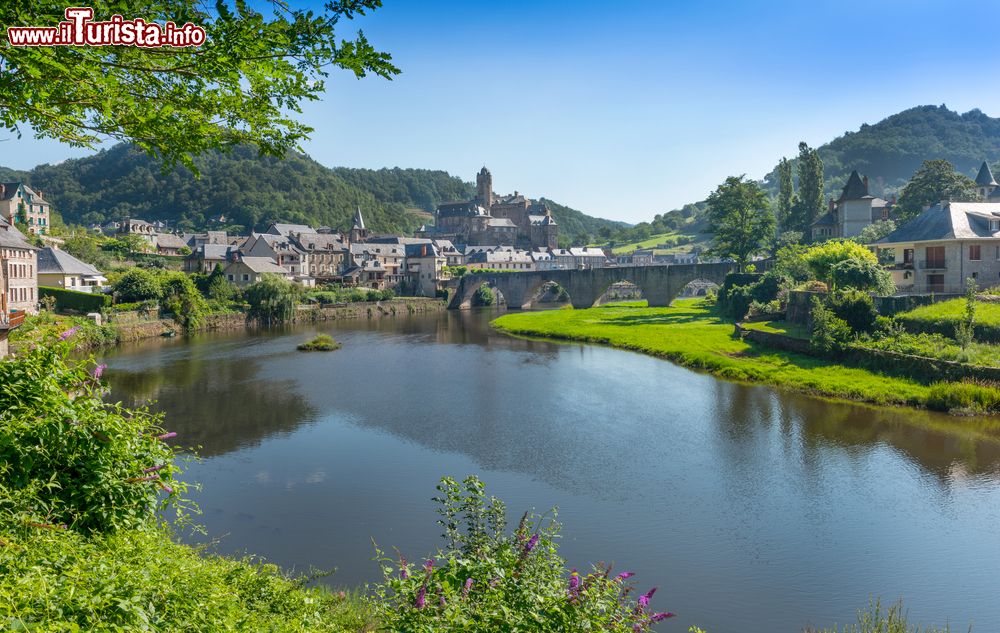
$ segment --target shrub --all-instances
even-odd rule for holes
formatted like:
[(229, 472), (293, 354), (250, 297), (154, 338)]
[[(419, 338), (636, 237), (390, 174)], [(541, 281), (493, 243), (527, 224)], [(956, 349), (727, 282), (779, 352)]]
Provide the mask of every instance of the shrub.
[(844, 349), (852, 338), (852, 331), (847, 322), (837, 316), (821, 302), (817, 297), (813, 297), (811, 314), (812, 320), (812, 336), (809, 344), (814, 350), (827, 354)]
[(91, 362), (70, 364), (67, 360), (76, 327), (56, 337), (53, 333), (15, 359), (0, 364), (0, 453), (0, 501), (15, 513), (0, 516), (0, 520), (54, 527), (64, 525), (81, 532), (107, 532), (147, 525), (154, 519), (161, 490), (168, 493), (163, 503), (174, 503), (185, 488), (173, 478), (179, 471), (173, 464), (173, 451), (165, 444), (159, 418), (142, 409), (128, 411), (103, 400), (105, 393), (99, 380), (104, 367)]
[(867, 248), (851, 240), (832, 240), (810, 247), (802, 253), (803, 260), (817, 279), (829, 281), (831, 269), (840, 262), (851, 259), (857, 259), (877, 265), (878, 261), (877, 256)]
[(245, 296), (249, 305), (248, 314), (250, 318), (265, 324), (279, 323), (290, 320), (294, 314), (295, 304), (300, 292), (300, 287), (288, 280), (276, 275), (265, 274), (261, 280), (251, 285), (246, 289)]
[(829, 291), (828, 285), (822, 281), (812, 280), (800, 285), (797, 289), (812, 292), (820, 292), (825, 293)]
[(477, 289), (473, 297), (472, 304), (479, 306), (491, 306), (495, 304), (496, 300), (496, 295), (492, 288), (484, 284)]
[(835, 316), (845, 321), (855, 333), (871, 333), (874, 329), (878, 315), (871, 297), (866, 293), (855, 290), (846, 290), (833, 293), (828, 298), (827, 305)]
[(610, 631), (624, 633), (646, 630), (654, 623), (672, 616), (668, 613), (652, 613), (648, 607), (655, 587), (635, 600), (630, 599), (632, 573), (612, 575), (609, 567), (596, 566), (589, 574), (567, 569), (555, 546), (559, 531), (554, 515), (547, 523), (526, 513), (513, 533), (506, 534), (506, 508), (500, 500), (485, 495), (485, 487), (476, 477), (467, 477), (461, 485), (449, 478), (443, 478), (438, 486), (440, 496), (436, 498), (447, 547), (422, 564), (411, 564), (401, 554), (398, 561), (377, 550), (385, 578), (375, 589), (378, 621), (386, 631)]
[(836, 263), (830, 269), (830, 278), (834, 288), (852, 288), (857, 290), (874, 292), (881, 295), (890, 295), (896, 290), (890, 273), (878, 263), (863, 259), (851, 258)]
[(199, 322), (205, 309), (205, 300), (197, 289), (190, 277), (183, 273), (175, 272), (166, 275), (161, 283), (162, 303), (165, 310), (174, 314), (176, 320), (185, 327), (195, 327)]
[(38, 286), (39, 300), (52, 299), (57, 310), (73, 310), (79, 312), (100, 312), (111, 305), (111, 296), (97, 293), (88, 293), (46, 286)]
[(342, 346), (329, 335), (325, 334), (320, 334), (309, 341), (298, 345), (297, 349), (301, 351), (333, 351), (338, 349)]
[(152, 273), (145, 269), (131, 268), (114, 283), (113, 290), (116, 300), (122, 302), (139, 302), (147, 300), (158, 300), (161, 295), (161, 288), (158, 278)]

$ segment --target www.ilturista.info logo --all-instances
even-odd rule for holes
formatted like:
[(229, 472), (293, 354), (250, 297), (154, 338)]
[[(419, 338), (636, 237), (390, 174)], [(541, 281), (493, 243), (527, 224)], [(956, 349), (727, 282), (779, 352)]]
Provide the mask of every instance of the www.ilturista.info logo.
[(161, 24), (146, 21), (140, 18), (127, 20), (120, 15), (113, 15), (109, 21), (93, 22), (93, 9), (88, 7), (69, 7), (64, 12), (66, 20), (53, 27), (13, 26), (6, 28), (9, 45), (22, 47), (73, 46), (134, 46), (150, 48), (155, 47), (184, 47), (199, 46), (205, 42), (206, 35), (203, 27), (187, 23), (179, 27), (172, 22)]

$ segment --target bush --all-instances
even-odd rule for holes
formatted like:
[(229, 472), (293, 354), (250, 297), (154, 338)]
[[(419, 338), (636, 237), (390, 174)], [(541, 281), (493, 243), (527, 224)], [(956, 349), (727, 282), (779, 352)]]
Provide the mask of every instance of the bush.
[(817, 279), (829, 281), (832, 268), (840, 262), (851, 259), (856, 259), (878, 265), (878, 260), (875, 254), (865, 247), (851, 240), (831, 240), (808, 248), (802, 254), (803, 260)]
[(852, 288), (857, 290), (874, 292), (880, 295), (890, 295), (896, 290), (890, 273), (878, 263), (864, 259), (851, 258), (836, 263), (830, 269), (830, 279), (834, 287), (843, 289)]
[(131, 268), (114, 283), (113, 290), (116, 301), (129, 303), (150, 300), (159, 300), (161, 296), (161, 289), (158, 277), (147, 270), (138, 268)]
[(83, 313), (100, 312), (111, 305), (111, 296), (97, 293), (88, 293), (46, 286), (38, 286), (39, 298), (52, 297), (55, 301), (56, 310), (72, 310)]
[(812, 280), (799, 285), (796, 289), (811, 292), (818, 292), (825, 293), (829, 291), (828, 285), (822, 281)]
[(753, 286), (762, 279), (762, 275), (745, 273), (732, 273), (727, 275), (717, 294), (717, 304), (722, 314), (734, 320), (739, 320), (745, 317), (753, 300)]
[(329, 335), (325, 334), (319, 334), (311, 340), (298, 345), (297, 349), (301, 351), (333, 351), (341, 348), (340, 344)]
[[(164, 503), (174, 503), (185, 488), (173, 478), (179, 471), (173, 464), (173, 451), (165, 444), (159, 418), (142, 409), (127, 411), (118, 404), (105, 403), (100, 378), (103, 366), (67, 361), (76, 327), (56, 337), (53, 333), (12, 361), (0, 362), (0, 449), (0, 512), (7, 529), (32, 524), (54, 527), (63, 525), (83, 533), (108, 532), (150, 524)], [(157, 501), (162, 490), (168, 493), (162, 503)]]
[(476, 291), (473, 296), (472, 304), (478, 306), (493, 306), (496, 302), (496, 295), (492, 288), (491, 288), (483, 283)]
[(866, 293), (855, 290), (846, 290), (833, 293), (828, 298), (827, 305), (835, 316), (845, 321), (855, 333), (869, 333), (874, 330), (878, 316), (872, 298)]
[(812, 320), (812, 336), (809, 344), (814, 350), (828, 354), (844, 349), (850, 341), (853, 333), (847, 322), (837, 316), (829, 309), (824, 306), (817, 297), (813, 297), (811, 314)]
[(205, 301), (189, 276), (180, 272), (168, 273), (161, 282), (161, 297), (163, 308), (174, 315), (175, 319), (182, 325), (189, 328), (197, 326), (205, 309)]
[(436, 498), (447, 547), (422, 564), (410, 564), (402, 555), (396, 560), (377, 550), (385, 580), (375, 588), (377, 616), (383, 629), (394, 631), (608, 631), (624, 633), (647, 630), (651, 625), (674, 614), (650, 612), (649, 605), (655, 587), (634, 601), (629, 597), (632, 587), (627, 581), (631, 573), (612, 575), (609, 567), (598, 566), (586, 574), (567, 569), (555, 546), (560, 528), (554, 518), (546, 523), (526, 513), (512, 534), (506, 534), (506, 508), (500, 500), (485, 495), (485, 487), (476, 477), (469, 477), (460, 485), (451, 478), (443, 478), (438, 486), (440, 496)]

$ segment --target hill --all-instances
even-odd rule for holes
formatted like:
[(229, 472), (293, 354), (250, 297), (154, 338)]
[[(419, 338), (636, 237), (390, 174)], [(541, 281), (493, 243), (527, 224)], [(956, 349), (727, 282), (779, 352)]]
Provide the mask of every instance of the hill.
[[(200, 178), (183, 166), (164, 171), (161, 162), (132, 146), (121, 144), (84, 158), (38, 166), (24, 173), (0, 167), (0, 179), (25, 181), (43, 191), (66, 223), (87, 224), (128, 217), (169, 221), (184, 229), (203, 228), (213, 216), (224, 215), (228, 225), (259, 230), (276, 221), (349, 228), (357, 205), (361, 207), (371, 231), (409, 233), (428, 220), (428, 214), (441, 202), (472, 197), (474, 186), (441, 170), (395, 168), (378, 170), (325, 167), (304, 154), (292, 153), (281, 159), (259, 156), (252, 147), (239, 147), (229, 153), (211, 152), (198, 157), (195, 162)], [(579, 227), (596, 232), (601, 226), (618, 227), (625, 224), (595, 218), (552, 202), (553, 213), (567, 235)]]
[[(983, 160), (993, 163), (1000, 158), (1000, 118), (992, 118), (977, 109), (961, 114), (942, 106), (915, 106), (873, 124), (864, 124), (856, 131), (850, 131), (817, 148), (824, 163), (825, 195), (837, 197), (851, 171), (855, 169), (871, 178), (871, 194), (886, 197), (899, 192), (924, 160), (943, 158), (954, 164), (957, 170), (974, 178)], [(704, 234), (705, 224), (702, 218), (705, 203), (699, 202), (655, 217), (652, 222), (639, 224), (615, 233), (616, 251), (627, 251), (646, 243), (655, 236), (691, 239), (692, 247), (706, 245), (710, 236)], [(777, 159), (775, 168), (763, 177), (762, 184), (770, 194), (777, 195)], [(788, 154), (790, 158), (797, 153), (797, 148), (791, 147)]]

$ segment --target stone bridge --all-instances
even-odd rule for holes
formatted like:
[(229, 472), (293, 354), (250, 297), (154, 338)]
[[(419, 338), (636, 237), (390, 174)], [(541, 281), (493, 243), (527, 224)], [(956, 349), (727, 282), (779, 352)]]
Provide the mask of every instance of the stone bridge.
[(471, 307), (473, 296), (480, 286), (486, 284), (498, 290), (503, 296), (509, 308), (528, 308), (534, 300), (541, 287), (548, 282), (556, 283), (566, 290), (574, 308), (591, 308), (612, 284), (625, 281), (633, 283), (640, 288), (649, 305), (655, 307), (668, 306), (687, 284), (695, 280), (703, 279), (721, 285), (728, 273), (735, 271), (735, 265), (730, 263), (713, 263), (599, 268), (583, 270), (549, 270), (526, 272), (484, 273), (469, 273), (462, 277), (449, 303), (449, 309), (466, 309)]

